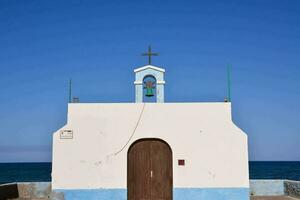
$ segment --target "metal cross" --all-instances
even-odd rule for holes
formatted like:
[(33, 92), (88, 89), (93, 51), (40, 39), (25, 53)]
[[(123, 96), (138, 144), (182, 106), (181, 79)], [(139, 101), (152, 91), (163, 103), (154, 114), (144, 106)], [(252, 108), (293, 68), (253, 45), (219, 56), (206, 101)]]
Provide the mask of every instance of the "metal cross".
[(152, 53), (151, 48), (151, 47), (149, 44), (148, 51), (147, 53), (143, 53), (142, 56), (148, 56), (148, 60), (150, 66), (151, 64), (151, 56), (157, 56), (160, 54), (156, 53)]

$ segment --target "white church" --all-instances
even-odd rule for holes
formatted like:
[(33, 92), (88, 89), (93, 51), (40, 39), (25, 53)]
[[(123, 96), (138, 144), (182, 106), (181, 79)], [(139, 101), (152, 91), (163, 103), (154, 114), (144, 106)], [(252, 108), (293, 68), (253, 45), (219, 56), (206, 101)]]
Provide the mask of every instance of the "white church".
[(135, 76), (135, 102), (131, 103), (68, 103), (68, 109), (67, 124), (55, 132), (53, 138), (52, 185), (52, 190), (62, 192), (66, 200), (73, 199), (130, 200), (249, 200), (248, 150), (247, 143), (247, 135), (232, 122), (230, 102), (168, 103), (164, 101), (165, 72), (163, 68), (154, 66), (150, 64), (134, 70)]

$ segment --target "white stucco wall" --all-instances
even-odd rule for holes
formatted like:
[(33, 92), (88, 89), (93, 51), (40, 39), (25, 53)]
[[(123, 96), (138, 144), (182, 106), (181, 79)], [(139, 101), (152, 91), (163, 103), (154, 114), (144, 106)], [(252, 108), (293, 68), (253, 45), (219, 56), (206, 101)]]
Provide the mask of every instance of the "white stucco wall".
[[(249, 187), (247, 137), (231, 120), (231, 103), (225, 103), (136, 103), (126, 103), (104, 104), (98, 103), (92, 104), (78, 103), (69, 105), (68, 122), (62, 129), (73, 130), (73, 139), (60, 139), (60, 129), (53, 135), (53, 154), (52, 189), (81, 189), (104, 188), (126, 188), (127, 182), (127, 150), (134, 141), (141, 138), (159, 138), (167, 142), (173, 150), (173, 187), (191, 187), (195, 188), (204, 187)], [(178, 166), (178, 159), (185, 159), (185, 166)], [(133, 136), (132, 135), (141, 114), (140, 121)]]

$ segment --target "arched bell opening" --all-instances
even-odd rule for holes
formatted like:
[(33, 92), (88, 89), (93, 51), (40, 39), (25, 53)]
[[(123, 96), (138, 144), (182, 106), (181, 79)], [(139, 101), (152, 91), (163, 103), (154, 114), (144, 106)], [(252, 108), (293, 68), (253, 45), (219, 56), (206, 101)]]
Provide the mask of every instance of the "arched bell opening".
[(156, 102), (157, 100), (157, 87), (156, 89), (157, 82), (155, 77), (151, 75), (146, 75), (143, 79), (143, 102)]

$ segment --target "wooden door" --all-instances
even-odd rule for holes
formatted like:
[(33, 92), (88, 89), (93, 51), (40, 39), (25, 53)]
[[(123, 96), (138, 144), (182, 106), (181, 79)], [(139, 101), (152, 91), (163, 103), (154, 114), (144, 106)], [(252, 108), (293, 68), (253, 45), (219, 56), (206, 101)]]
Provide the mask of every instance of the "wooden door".
[(169, 146), (163, 141), (156, 139), (144, 139), (136, 142), (131, 146), (128, 152), (128, 171), (127, 178), (128, 200), (172, 200), (172, 189), (173, 185), (172, 178), (173, 180), (172, 169), (172, 152)]

